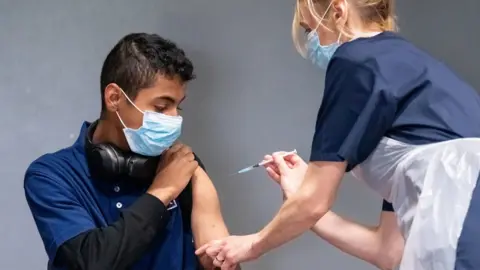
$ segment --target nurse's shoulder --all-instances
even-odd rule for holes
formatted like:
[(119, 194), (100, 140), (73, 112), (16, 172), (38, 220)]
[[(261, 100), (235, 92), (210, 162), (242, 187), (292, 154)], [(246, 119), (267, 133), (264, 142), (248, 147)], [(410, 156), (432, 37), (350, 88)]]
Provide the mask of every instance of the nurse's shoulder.
[(327, 70), (327, 78), (329, 73), (344, 72), (355, 74), (368, 74), (376, 80), (388, 85), (388, 89), (392, 91), (399, 88), (413, 78), (418, 78), (426, 69), (425, 61), (421, 61), (421, 59), (427, 59), (428, 55), (416, 47), (410, 42), (394, 32), (385, 31), (372, 37), (364, 38), (358, 38), (346, 43), (342, 44), (335, 53)]

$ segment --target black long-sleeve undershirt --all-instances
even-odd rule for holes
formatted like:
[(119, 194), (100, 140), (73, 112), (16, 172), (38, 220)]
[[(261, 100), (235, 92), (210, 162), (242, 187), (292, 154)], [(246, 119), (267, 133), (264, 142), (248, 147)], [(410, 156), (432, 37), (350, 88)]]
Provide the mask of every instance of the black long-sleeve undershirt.
[(111, 225), (103, 228), (97, 228), (83, 233), (67, 241), (62, 245), (58, 249), (55, 261), (55, 265), (66, 268), (70, 270), (103, 270), (108, 269), (123, 270), (129, 269), (136, 261), (140, 259), (153, 241), (158, 233), (164, 231), (169, 219), (169, 214), (165, 205), (157, 198), (149, 194), (144, 194), (132, 205), (128, 208), (122, 211), (119, 219)]

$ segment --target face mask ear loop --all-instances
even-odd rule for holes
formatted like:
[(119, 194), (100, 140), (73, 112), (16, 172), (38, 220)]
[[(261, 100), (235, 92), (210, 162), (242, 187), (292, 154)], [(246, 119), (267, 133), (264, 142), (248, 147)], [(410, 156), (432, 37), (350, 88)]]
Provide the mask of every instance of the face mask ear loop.
[(143, 114), (144, 114), (144, 111), (143, 111), (136, 106), (135, 104), (128, 96), (123, 90), (123, 89), (120, 88), (121, 91), (125, 97), (129, 102), (132, 105), (140, 112)]
[[(320, 20), (315, 28), (315, 29), (312, 30), (310, 34), (314, 32), (314, 31), (316, 32), (324, 20), (327, 15), (329, 10), (332, 6), (333, 4), (333, 0), (332, 0), (328, 6)], [(327, 31), (334, 32), (331, 29), (325, 26), (324, 27), (329, 30)]]
[[(123, 90), (123, 89), (120, 88), (120, 90), (128, 101), (129, 101), (129, 103), (135, 107), (140, 113), (144, 114), (144, 112), (135, 105), (135, 104), (128, 96)], [(118, 112), (118, 109), (116, 112), (117, 116), (119, 119), (121, 123), (124, 127), (124, 128), (128, 128), (127, 127), (120, 116)]]
[(116, 114), (119, 119), (119, 120), (124, 127), (124, 128), (128, 128), (127, 127), (120, 116), (117, 110), (116, 113)]
[(324, 14), (321, 19), (322, 22), (325, 18), (329, 10), (332, 6), (333, 4), (333, 0), (331, 0), (331, 1), (324, 13)]

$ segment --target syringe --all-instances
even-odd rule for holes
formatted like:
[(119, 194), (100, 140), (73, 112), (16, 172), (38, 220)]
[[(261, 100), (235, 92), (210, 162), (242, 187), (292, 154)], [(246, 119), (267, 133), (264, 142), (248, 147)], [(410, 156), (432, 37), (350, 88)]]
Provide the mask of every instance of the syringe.
[[(233, 174), (241, 174), (252, 170), (259, 167), (267, 164), (271, 162), (273, 162), (273, 160), (265, 160), (256, 164), (245, 168), (240, 170)], [(287, 152), (282, 155), (282, 157), (285, 157), (290, 155), (298, 153), (297, 152), (295, 148), (293, 151)]]

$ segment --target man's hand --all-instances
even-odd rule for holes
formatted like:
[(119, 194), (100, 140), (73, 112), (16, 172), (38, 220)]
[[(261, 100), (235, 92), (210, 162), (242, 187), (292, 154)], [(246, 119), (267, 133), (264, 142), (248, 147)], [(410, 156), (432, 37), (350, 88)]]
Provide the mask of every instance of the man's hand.
[(198, 164), (190, 147), (180, 143), (179, 142), (163, 153), (157, 169), (157, 174), (152, 184), (147, 192), (158, 198), (166, 205), (176, 198), (184, 189), (192, 177), (193, 173), (197, 169)]

